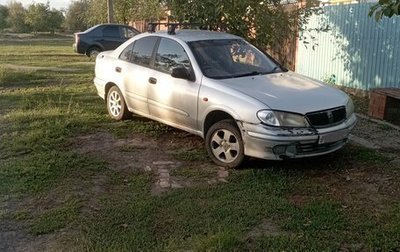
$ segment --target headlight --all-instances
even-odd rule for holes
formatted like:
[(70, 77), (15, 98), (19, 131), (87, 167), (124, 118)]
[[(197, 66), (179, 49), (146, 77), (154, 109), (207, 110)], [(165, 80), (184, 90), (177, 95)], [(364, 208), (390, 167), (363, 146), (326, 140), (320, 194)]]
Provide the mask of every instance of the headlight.
[(348, 119), (354, 112), (354, 106), (353, 102), (351, 98), (350, 97), (346, 105), (346, 115)]
[(280, 126), (280, 124), (278, 121), (278, 120), (273, 111), (269, 110), (262, 110), (257, 113), (257, 117), (258, 117), (260, 121), (268, 125), (273, 126)]
[(270, 126), (292, 127), (309, 127), (309, 125), (307, 121), (304, 116), (297, 114), (285, 112), (268, 110), (262, 110), (257, 113), (257, 116), (261, 122)]

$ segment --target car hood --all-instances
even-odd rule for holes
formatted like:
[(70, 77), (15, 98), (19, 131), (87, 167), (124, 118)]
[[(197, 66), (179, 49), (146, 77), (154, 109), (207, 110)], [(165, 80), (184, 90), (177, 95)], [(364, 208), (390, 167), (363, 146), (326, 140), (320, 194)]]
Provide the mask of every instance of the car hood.
[(323, 110), (346, 105), (348, 97), (345, 93), (335, 88), (293, 72), (280, 73), (228, 79), (221, 80), (227, 87), (232, 88), (247, 95), (256, 99), (265, 104), (271, 109), (305, 114), (309, 112)]

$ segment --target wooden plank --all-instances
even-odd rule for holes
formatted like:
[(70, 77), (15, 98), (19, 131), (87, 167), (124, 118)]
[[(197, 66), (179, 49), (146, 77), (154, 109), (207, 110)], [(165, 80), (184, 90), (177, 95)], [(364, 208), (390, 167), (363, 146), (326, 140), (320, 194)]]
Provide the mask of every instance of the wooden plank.
[(376, 92), (371, 92), (370, 94), (370, 98), (368, 115), (371, 117), (383, 120), (384, 118), (386, 103), (386, 95)]
[(373, 89), (372, 88), (371, 93), (377, 93), (379, 94), (388, 96), (396, 99), (400, 99), (400, 89), (398, 88), (380, 88), (378, 89)]

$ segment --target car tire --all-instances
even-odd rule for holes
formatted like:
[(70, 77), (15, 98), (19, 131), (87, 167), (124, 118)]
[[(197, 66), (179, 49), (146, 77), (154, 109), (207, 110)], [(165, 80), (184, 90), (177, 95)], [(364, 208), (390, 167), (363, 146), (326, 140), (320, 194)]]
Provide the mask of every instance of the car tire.
[(121, 92), (117, 86), (112, 86), (109, 90), (107, 94), (107, 99), (106, 101), (108, 113), (109, 113), (110, 117), (116, 120), (123, 120), (129, 118), (131, 115), (127, 108), (125, 101)]
[(101, 52), (101, 49), (97, 47), (93, 47), (89, 48), (86, 54), (89, 58), (94, 59), (98, 56), (97, 55)]
[(244, 158), (244, 146), (241, 134), (234, 120), (223, 120), (216, 123), (207, 131), (205, 143), (206, 149), (209, 155), (213, 162), (220, 166), (230, 168), (234, 168), (239, 166), (243, 162)]

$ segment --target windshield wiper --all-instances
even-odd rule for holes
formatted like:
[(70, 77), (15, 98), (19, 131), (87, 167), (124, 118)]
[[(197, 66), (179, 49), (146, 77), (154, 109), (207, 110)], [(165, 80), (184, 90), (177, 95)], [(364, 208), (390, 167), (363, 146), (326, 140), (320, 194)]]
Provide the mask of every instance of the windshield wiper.
[(282, 70), (282, 67), (278, 66), (275, 66), (271, 71), (265, 72), (257, 71), (253, 71), (248, 73), (233, 75), (232, 78), (244, 77), (249, 76), (260, 75), (276, 73), (277, 70), (280, 69)]
[(277, 73), (276, 72), (276, 70), (281, 69), (281, 70), (283, 69), (279, 66), (275, 66), (272, 70), (266, 73), (267, 74)]
[(252, 71), (252, 72), (242, 74), (238, 74), (231, 77), (234, 78), (243, 77), (250, 76), (258, 75), (267, 74), (264, 72), (256, 71)]

